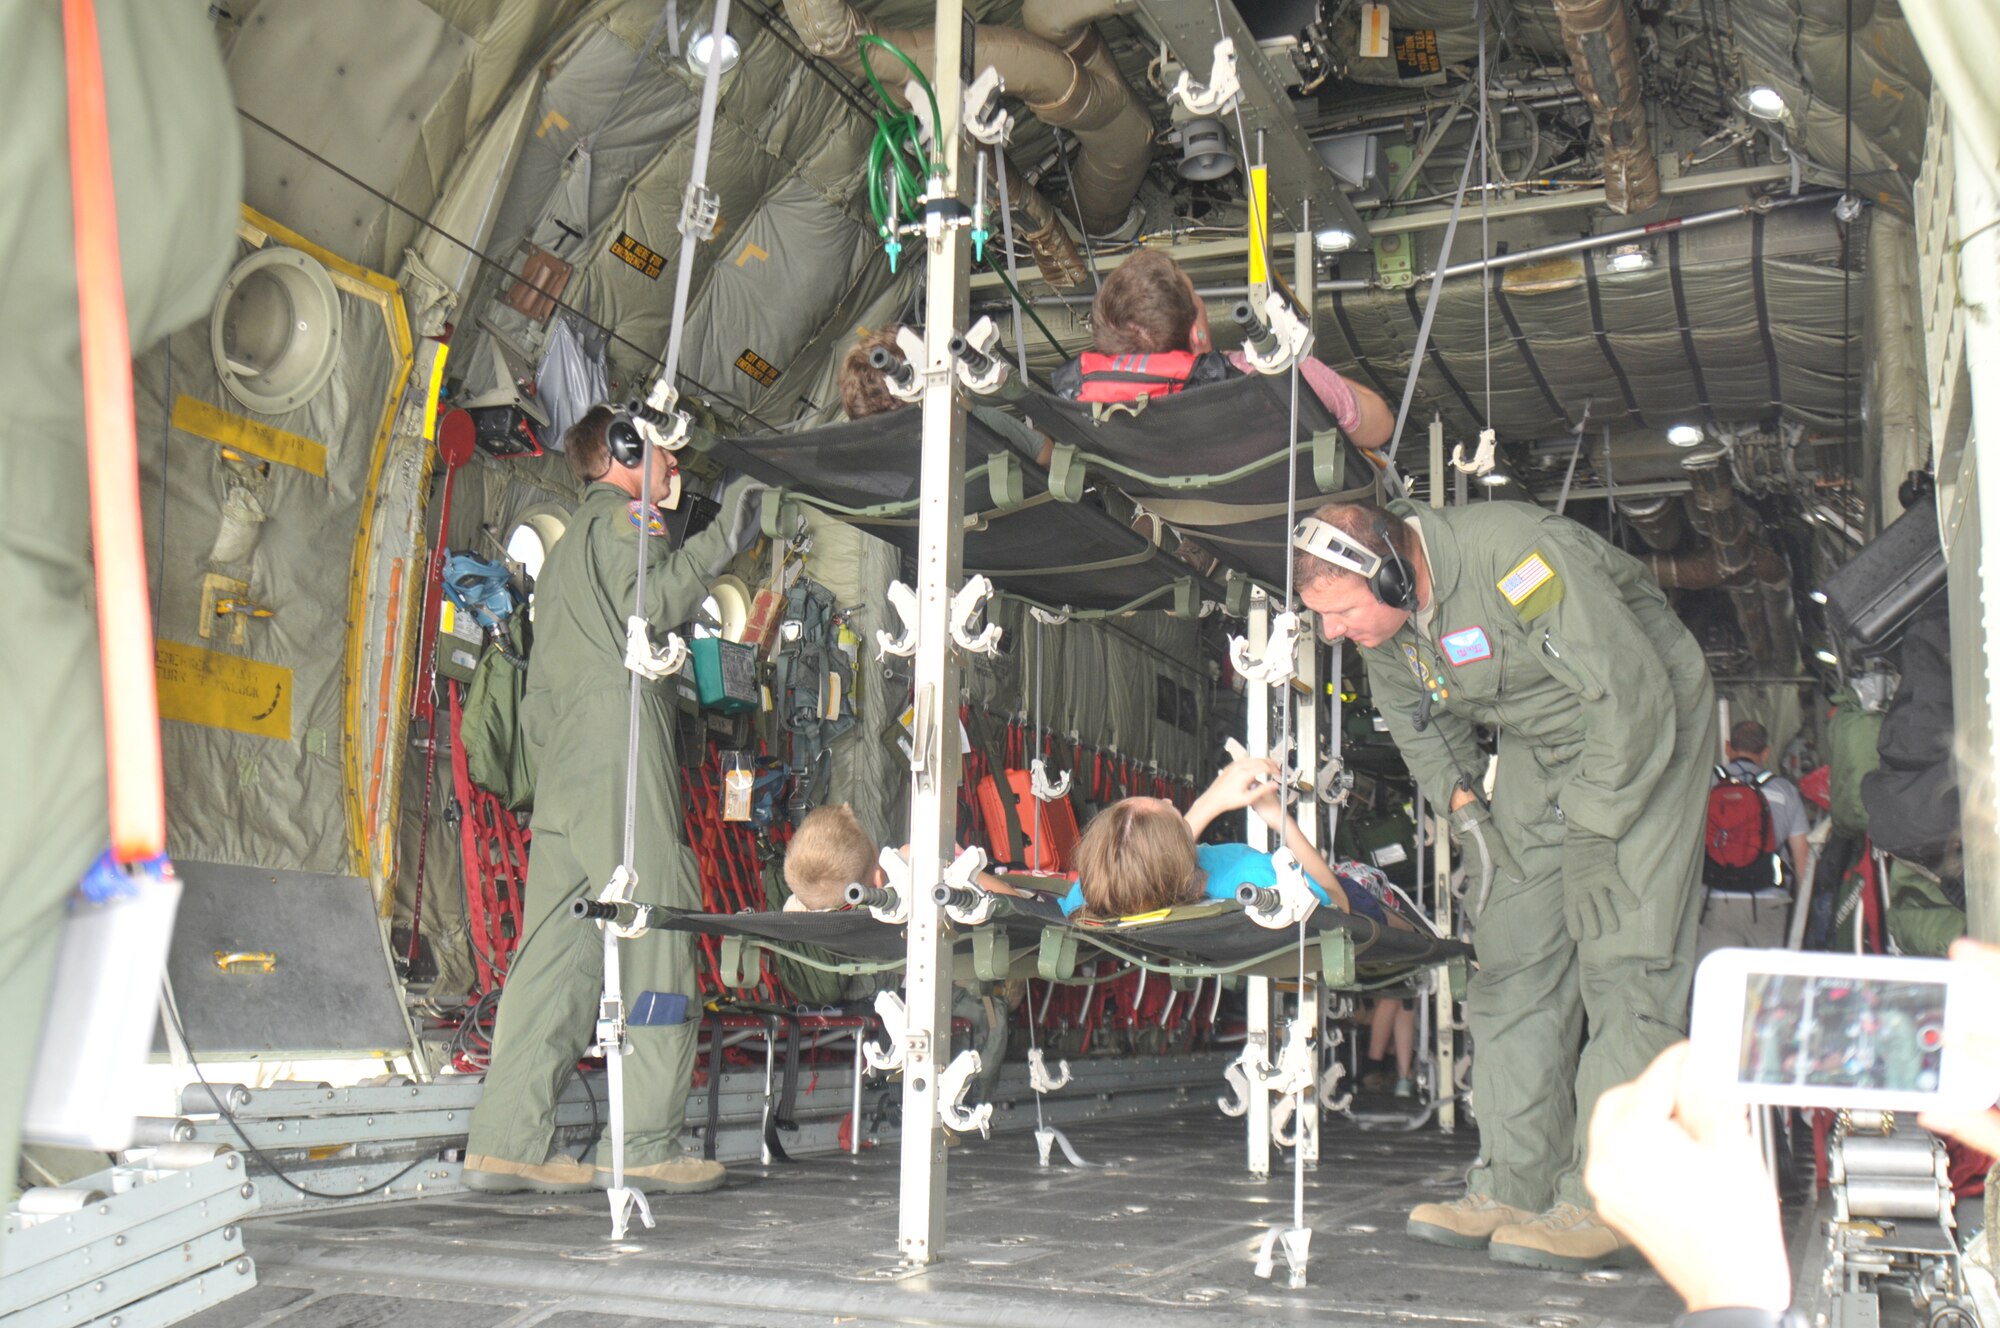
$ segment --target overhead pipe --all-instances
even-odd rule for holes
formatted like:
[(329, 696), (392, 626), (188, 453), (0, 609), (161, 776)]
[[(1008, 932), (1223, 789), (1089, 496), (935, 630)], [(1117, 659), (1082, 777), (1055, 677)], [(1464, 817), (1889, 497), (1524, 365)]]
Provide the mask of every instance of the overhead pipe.
[[(1797, 629), (1789, 569), (1782, 557), (1759, 537), (1759, 525), (1737, 494), (1728, 472), (1726, 452), (1716, 451), (1693, 455), (1682, 465), (1691, 484), (1690, 501), (1694, 527), (1708, 539), (1706, 547), (1690, 553), (1656, 553), (1643, 559), (1664, 589), (1721, 589), (1727, 592), (1752, 658), (1762, 667), (1780, 672), (1797, 668), (1799, 656)], [(1651, 543), (1645, 525), (1635, 519), (1635, 525)]]
[(1655, 495), (1646, 498), (1618, 501), (1618, 509), (1651, 549), (1665, 553), (1675, 551), (1687, 533), (1685, 515), (1678, 495)]
[[(1009, 94), (1020, 97), (1038, 119), (1073, 136), (1079, 146), (1070, 168), (1081, 227), (1089, 234), (1110, 234), (1122, 228), (1152, 158), (1154, 127), (1147, 112), (1116, 69), (1093, 30), (1079, 40), (1088, 65), (1046, 39), (1015, 28), (978, 25), (973, 39), (977, 60), (998, 70)], [(859, 37), (872, 34), (893, 45), (924, 70), (936, 65), (933, 28), (892, 29), (880, 26), (841, 0), (785, 0), (786, 15), (810, 50), (856, 78), (863, 74), (863, 57), (856, 46)], [(871, 48), (865, 60), (886, 89), (899, 96), (908, 72), (887, 53)]]
[(1048, 284), (1059, 289), (1070, 289), (1082, 285), (1090, 273), (1075, 239), (1049, 200), (1020, 174), (1010, 157), (1003, 150), (996, 153), (1005, 172), (1008, 201), (1015, 216), (1019, 239), (1027, 245)]
[(1578, 89), (1591, 108), (1603, 154), (1606, 201), (1612, 210), (1625, 215), (1652, 208), (1661, 196), (1658, 166), (1650, 147), (1638, 57), (1631, 36), (1625, 0), (1553, 0)]
[[(1417, 282), (1470, 275), (1569, 254), (1584, 253), (1650, 238), (1675, 230), (1687, 230), (1807, 203), (1832, 203), (1837, 196), (1831, 192), (1777, 197), (1605, 233), (1449, 265), (1439, 273), (1434, 271), (1417, 277)], [(1315, 287), (1319, 292), (1365, 292), (1383, 288), (1375, 279), (1320, 280)], [(1206, 299), (1232, 299), (1240, 297), (1248, 288), (1238, 285), (1198, 286), (1195, 294)], [(1028, 302), (1035, 305), (1090, 304), (1090, 296), (1056, 296), (1036, 298)], [(1115, 265), (1107, 259), (1099, 258), (1100, 269)]]

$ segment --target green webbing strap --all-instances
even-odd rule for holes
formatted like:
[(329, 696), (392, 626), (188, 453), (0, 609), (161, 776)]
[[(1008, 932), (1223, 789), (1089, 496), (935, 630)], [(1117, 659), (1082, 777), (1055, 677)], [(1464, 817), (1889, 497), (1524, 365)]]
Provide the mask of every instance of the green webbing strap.
[(1086, 468), (1081, 459), (1079, 449), (1073, 444), (1062, 443), (1052, 446), (1048, 469), (1048, 491), (1060, 501), (1073, 503), (1081, 500), (1087, 483)]

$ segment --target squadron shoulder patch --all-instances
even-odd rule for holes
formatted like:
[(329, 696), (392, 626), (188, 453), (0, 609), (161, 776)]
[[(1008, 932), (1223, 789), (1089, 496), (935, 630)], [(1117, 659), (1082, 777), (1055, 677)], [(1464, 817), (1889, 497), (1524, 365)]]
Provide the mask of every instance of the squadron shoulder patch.
[(1502, 596), (1519, 614), (1523, 621), (1531, 621), (1560, 603), (1563, 595), (1562, 581), (1550, 564), (1539, 551), (1533, 551), (1498, 581), (1497, 586)]
[(1473, 626), (1442, 636), (1440, 643), (1450, 663), (1456, 668), (1492, 658), (1491, 643), (1481, 626)]
[(657, 507), (635, 500), (628, 503), (628, 518), (635, 529), (642, 529), (650, 536), (663, 538), (666, 534), (665, 525)]

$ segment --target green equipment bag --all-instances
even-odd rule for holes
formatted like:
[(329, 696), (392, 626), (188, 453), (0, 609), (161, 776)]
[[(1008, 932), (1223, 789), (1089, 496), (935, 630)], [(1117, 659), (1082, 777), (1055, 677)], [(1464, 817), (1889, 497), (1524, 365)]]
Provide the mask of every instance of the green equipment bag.
[(1828, 725), (1830, 811), (1836, 833), (1856, 838), (1868, 832), (1868, 815), (1861, 796), (1861, 779), (1879, 767), (1878, 741), (1885, 714), (1865, 709), (1852, 689), (1843, 689), (1833, 697), (1834, 709)]
[(463, 701), (459, 739), (464, 748), (471, 781), (493, 793), (507, 807), (516, 811), (531, 809), (534, 793), (534, 770), (520, 726), (520, 708), (526, 685), (531, 632), (526, 614), (516, 613), (510, 630), (518, 648), (510, 650), (504, 646), (508, 631), (495, 632), (480, 661)]

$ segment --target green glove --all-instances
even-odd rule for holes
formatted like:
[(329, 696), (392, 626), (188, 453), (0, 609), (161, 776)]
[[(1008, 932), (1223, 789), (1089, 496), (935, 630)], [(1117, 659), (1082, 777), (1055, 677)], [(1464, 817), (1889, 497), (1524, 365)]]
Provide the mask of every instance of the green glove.
[(1562, 874), (1566, 930), (1573, 941), (1594, 940), (1619, 930), (1624, 913), (1638, 910), (1641, 902), (1618, 873), (1616, 840), (1573, 827), (1568, 831), (1562, 847)]
[(1469, 866), (1477, 864), (1490, 868), (1495, 879), (1503, 878), (1513, 881), (1523, 880), (1523, 873), (1491, 820), (1490, 808), (1476, 798), (1450, 814), (1449, 819), (1453, 836)]

